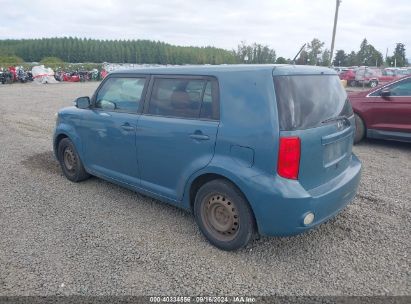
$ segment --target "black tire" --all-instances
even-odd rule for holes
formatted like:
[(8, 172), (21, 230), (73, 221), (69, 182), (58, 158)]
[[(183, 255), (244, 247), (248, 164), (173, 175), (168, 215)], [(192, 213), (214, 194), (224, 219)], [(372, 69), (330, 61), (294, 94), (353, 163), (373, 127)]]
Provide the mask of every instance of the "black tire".
[(75, 182), (79, 182), (84, 180), (90, 177), (90, 176), (85, 170), (80, 158), (72, 141), (68, 138), (64, 138), (59, 142), (58, 147), (58, 159), (64, 175), (71, 181)]
[(194, 213), (195, 219), (202, 233), (208, 240), (212, 244), (220, 249), (228, 251), (237, 250), (247, 245), (252, 238), (255, 232), (255, 220), (251, 209), (246, 199), (240, 191), (231, 183), (224, 179), (216, 179), (203, 185), (197, 192), (194, 204)]
[(358, 143), (364, 138), (365, 134), (365, 126), (363, 121), (359, 115), (355, 114), (355, 121), (356, 129), (354, 139), (354, 144), (356, 144)]
[(357, 85), (357, 84), (356, 80), (350, 80), (348, 83), (349, 86), (352, 87), (356, 87)]

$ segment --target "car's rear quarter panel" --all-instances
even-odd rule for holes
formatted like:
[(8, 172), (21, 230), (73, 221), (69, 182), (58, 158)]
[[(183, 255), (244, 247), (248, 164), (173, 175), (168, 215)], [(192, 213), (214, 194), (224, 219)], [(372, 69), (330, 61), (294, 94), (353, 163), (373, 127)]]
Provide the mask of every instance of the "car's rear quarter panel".
[[(277, 164), (277, 158), (279, 130), (277, 108), (275, 103), (274, 88), (272, 74), (267, 70), (252, 73), (246, 72), (220, 74), (221, 122), (219, 128), (217, 141), (215, 151), (215, 162), (218, 157), (227, 156), (234, 161), (243, 154), (232, 148), (234, 146), (251, 149), (253, 156), (253, 161), (252, 166), (254, 170), (269, 173), (275, 172)], [(240, 160), (239, 168), (245, 167)], [(243, 155), (249, 155), (246, 151)]]

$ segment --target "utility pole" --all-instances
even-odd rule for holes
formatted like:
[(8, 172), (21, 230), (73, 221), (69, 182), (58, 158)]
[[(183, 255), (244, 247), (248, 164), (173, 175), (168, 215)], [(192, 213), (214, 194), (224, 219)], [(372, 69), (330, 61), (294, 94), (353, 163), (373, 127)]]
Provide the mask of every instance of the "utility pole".
[(336, 31), (338, 16), (339, 7), (341, 2), (341, 0), (336, 0), (336, 7), (334, 20), (334, 24), (332, 38), (331, 48), (330, 57), (330, 65), (332, 65), (332, 60), (333, 56), (334, 48), (335, 39)]

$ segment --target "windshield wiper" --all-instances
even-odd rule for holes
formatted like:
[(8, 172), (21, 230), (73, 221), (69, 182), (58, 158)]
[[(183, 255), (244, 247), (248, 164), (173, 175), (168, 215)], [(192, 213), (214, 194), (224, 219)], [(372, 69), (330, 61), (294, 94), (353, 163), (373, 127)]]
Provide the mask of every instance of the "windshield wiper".
[(320, 123), (324, 123), (323, 124), (335, 121), (342, 120), (346, 121), (349, 119), (345, 116), (335, 116), (337, 117), (330, 118), (323, 121)]

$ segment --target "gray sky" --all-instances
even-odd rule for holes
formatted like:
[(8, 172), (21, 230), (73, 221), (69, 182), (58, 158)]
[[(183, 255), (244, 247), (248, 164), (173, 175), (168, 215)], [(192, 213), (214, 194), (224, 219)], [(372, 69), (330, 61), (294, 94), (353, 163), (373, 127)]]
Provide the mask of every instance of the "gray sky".
[[(326, 47), (330, 48), (335, 5), (335, 0), (206, 0), (153, 0), (143, 1), (121, 0), (70, 0), (66, 1), (46, 0), (0, 0), (0, 39), (11, 38), (32, 38), (72, 36), (105, 39), (145, 39), (165, 41), (172, 44), (202, 46), (208, 45), (230, 49), (235, 48), (242, 39), (249, 43), (256, 42), (268, 45), (276, 50), (278, 56), (293, 57), (303, 43), (317, 37), (326, 43)], [(340, 9), (335, 49), (343, 49), (348, 52), (352, 50), (357, 51), (364, 36), (384, 55), (388, 47), (390, 56), (396, 43), (401, 42), (406, 45), (407, 57), (411, 57), (411, 0), (343, 0)]]

